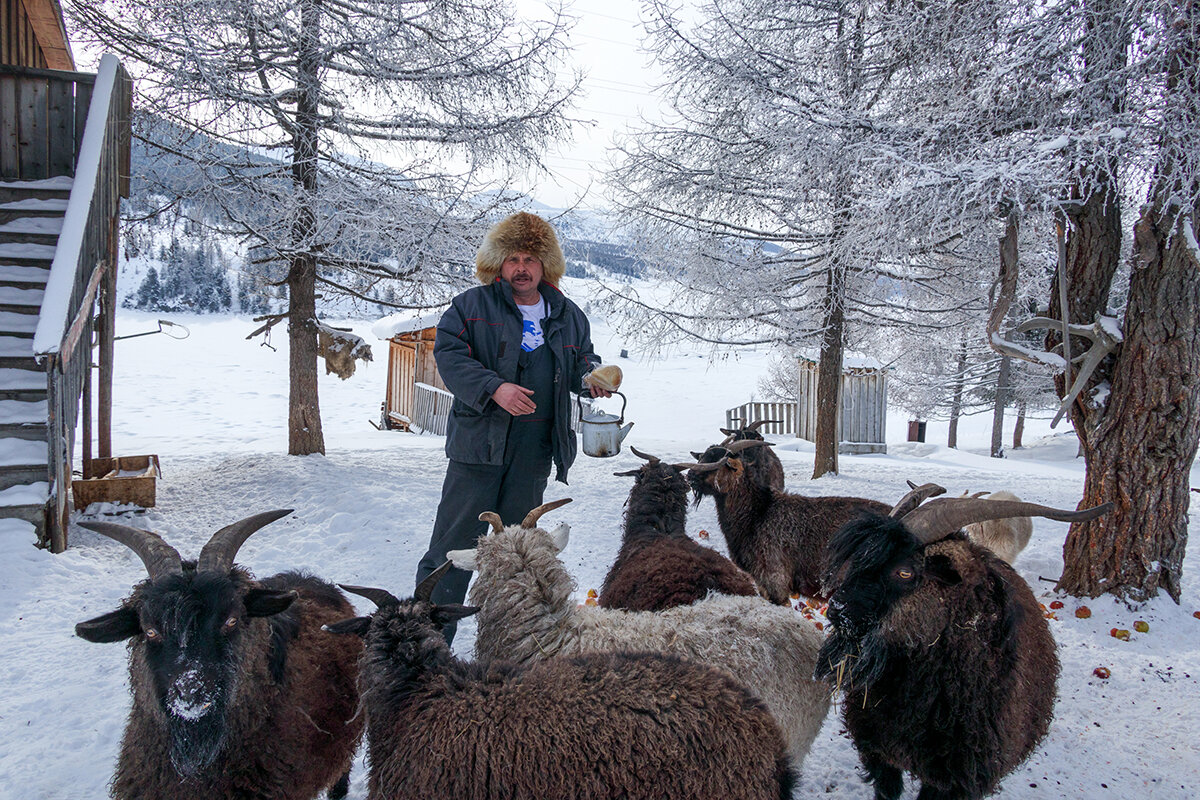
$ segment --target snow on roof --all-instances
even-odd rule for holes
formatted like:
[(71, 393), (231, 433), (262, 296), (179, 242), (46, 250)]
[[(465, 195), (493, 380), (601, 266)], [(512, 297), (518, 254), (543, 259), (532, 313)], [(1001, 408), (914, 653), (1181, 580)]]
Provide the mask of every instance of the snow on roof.
[(372, 326), (372, 332), (378, 339), (387, 340), (403, 333), (415, 332), (436, 326), (446, 307), (441, 307), (436, 310), (414, 317), (411, 312), (403, 312), (387, 316), (375, 322)]
[[(843, 354), (843, 369), (871, 369), (880, 370), (884, 369), (884, 364), (875, 358), (846, 350)], [(802, 350), (797, 353), (798, 358), (819, 364), (819, 352), (815, 350)]]

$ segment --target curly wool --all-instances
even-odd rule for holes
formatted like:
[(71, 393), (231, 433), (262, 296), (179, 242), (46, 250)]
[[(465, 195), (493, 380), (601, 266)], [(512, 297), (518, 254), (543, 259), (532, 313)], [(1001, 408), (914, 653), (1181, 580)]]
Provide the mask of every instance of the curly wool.
[(499, 277), (503, 263), (513, 252), (526, 252), (537, 257), (542, 263), (544, 281), (557, 286), (565, 273), (565, 260), (555, 232), (549, 222), (531, 213), (518, 212), (502, 220), (489, 230), (476, 256), (476, 276), (483, 285), (491, 284)]
[(776, 607), (758, 597), (712, 595), (693, 604), (655, 612), (633, 612), (576, 605), (573, 598), (575, 583), (557, 556), (553, 542), (543, 530), (514, 527), (479, 539), (476, 555), (478, 573), (471, 589), (471, 602), (480, 607), (475, 653), (480, 660), (509, 659), (526, 664), (559, 655), (601, 651), (642, 650), (680, 655), (727, 671), (761, 697), (781, 726), (796, 765), (801, 763), (824, 720), (829, 706), (829, 690), (811, 677), (823, 638), (812, 625), (789, 608)]
[[(1020, 553), (1027, 545), (1032, 535), (1033, 521), (1028, 517), (1014, 517), (974, 523), (966, 526), (964, 530), (969, 538), (976, 543), (990, 550), (1007, 563), (1011, 565)], [(999, 491), (990, 494), (984, 499), (1014, 501), (1021, 499), (1010, 491)]]

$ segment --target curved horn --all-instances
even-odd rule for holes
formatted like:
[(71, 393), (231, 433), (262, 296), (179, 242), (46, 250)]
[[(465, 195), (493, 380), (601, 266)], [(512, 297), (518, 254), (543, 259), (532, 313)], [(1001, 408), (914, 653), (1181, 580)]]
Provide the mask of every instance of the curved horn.
[(726, 450), (732, 455), (736, 455), (748, 449), (752, 449), (760, 447), (772, 447), (772, 443), (761, 440), (739, 440), (726, 446)]
[(490, 523), (494, 533), (501, 533), (504, 529), (504, 524), (497, 512), (487, 511), (480, 514), (478, 520)]
[(198, 558), (197, 571), (228, 571), (232, 566), (238, 550), (249, 536), (268, 524), (292, 513), (293, 509), (280, 509), (257, 514), (224, 527), (217, 531), (203, 547)]
[(631, 445), (630, 450), (639, 457), (648, 461), (651, 465), (659, 463), (660, 459), (655, 456), (641, 452), (636, 448)]
[(374, 602), (377, 607), (382, 607), (385, 605), (395, 605), (399, 604), (400, 600), (386, 590), (379, 588), (375, 588), (342, 584), (338, 584), (339, 587), (346, 591), (366, 598)]
[[(727, 446), (732, 442), (736, 440), (736, 433), (729, 433), (720, 443), (715, 446), (723, 448)], [(725, 432), (725, 429), (722, 429), (722, 432)]]
[(705, 462), (693, 464), (688, 467), (690, 471), (701, 473), (712, 472), (726, 465), (729, 456), (726, 456), (715, 462)]
[(571, 498), (564, 498), (549, 503), (545, 503), (530, 511), (521, 523), (521, 528), (534, 528), (540, 516), (573, 501)]
[(139, 556), (152, 580), (171, 574), (182, 574), (182, 561), (179, 553), (159, 536), (151, 532), (128, 526), (105, 522), (78, 522), (80, 527), (100, 533), (125, 545), (131, 549)]
[(755, 421), (744, 427), (742, 431), (749, 432), (755, 432), (762, 426), (766, 424), (778, 424), (782, 422), (782, 420), (777, 420), (765, 419)]
[(1001, 518), (1038, 516), (1065, 522), (1083, 522), (1093, 519), (1111, 511), (1115, 504), (1109, 502), (1087, 509), (1071, 511), (1020, 501), (1004, 501), (979, 498), (941, 498), (929, 502), (915, 509), (901, 519), (902, 524), (923, 544), (928, 544), (946, 537), (969, 524)]
[(918, 486), (910, 481), (906, 481), (911, 489), (892, 509), (888, 516), (893, 518), (902, 517), (910, 513), (928, 499), (946, 492), (945, 487), (932, 483), (928, 483)]
[(431, 602), (432, 594), (435, 587), (440, 580), (452, 567), (452, 563), (448, 560), (437, 568), (418, 584), (414, 592), (414, 599), (426, 602)]

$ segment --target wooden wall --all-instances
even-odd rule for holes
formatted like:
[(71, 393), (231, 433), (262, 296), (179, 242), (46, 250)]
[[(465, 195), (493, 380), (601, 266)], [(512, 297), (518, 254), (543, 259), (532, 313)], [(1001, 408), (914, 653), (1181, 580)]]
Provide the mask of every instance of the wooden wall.
[(60, 8), (56, 0), (0, 0), (0, 64), (35, 68), (74, 71), (75, 67), (69, 44), (66, 39)]
[(0, 159), (0, 180), (36, 180), (57, 176), (73, 176), (95, 81), (95, 75), (0, 65)]
[[(839, 452), (845, 454), (886, 453), (887, 374), (885, 370), (852, 367), (844, 369), (840, 389), (839, 418)], [(817, 409), (817, 363), (803, 358), (799, 360), (798, 392), (799, 406), (796, 435), (809, 441), (815, 441)]]

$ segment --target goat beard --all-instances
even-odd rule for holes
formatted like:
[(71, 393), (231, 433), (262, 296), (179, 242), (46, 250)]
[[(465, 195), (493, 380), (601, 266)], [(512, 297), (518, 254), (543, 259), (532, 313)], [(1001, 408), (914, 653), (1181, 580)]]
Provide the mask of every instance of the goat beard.
[(170, 736), (170, 756), (173, 767), (184, 777), (193, 777), (210, 766), (221, 752), (225, 743), (228, 725), (224, 717), (223, 708), (215, 708), (209, 713), (195, 719), (186, 719), (172, 718), (168, 724)]
[(826, 638), (818, 654), (813, 677), (833, 683), (836, 689), (846, 692), (866, 690), (883, 676), (888, 662), (888, 646), (873, 627), (864, 634), (857, 636), (835, 627)]

